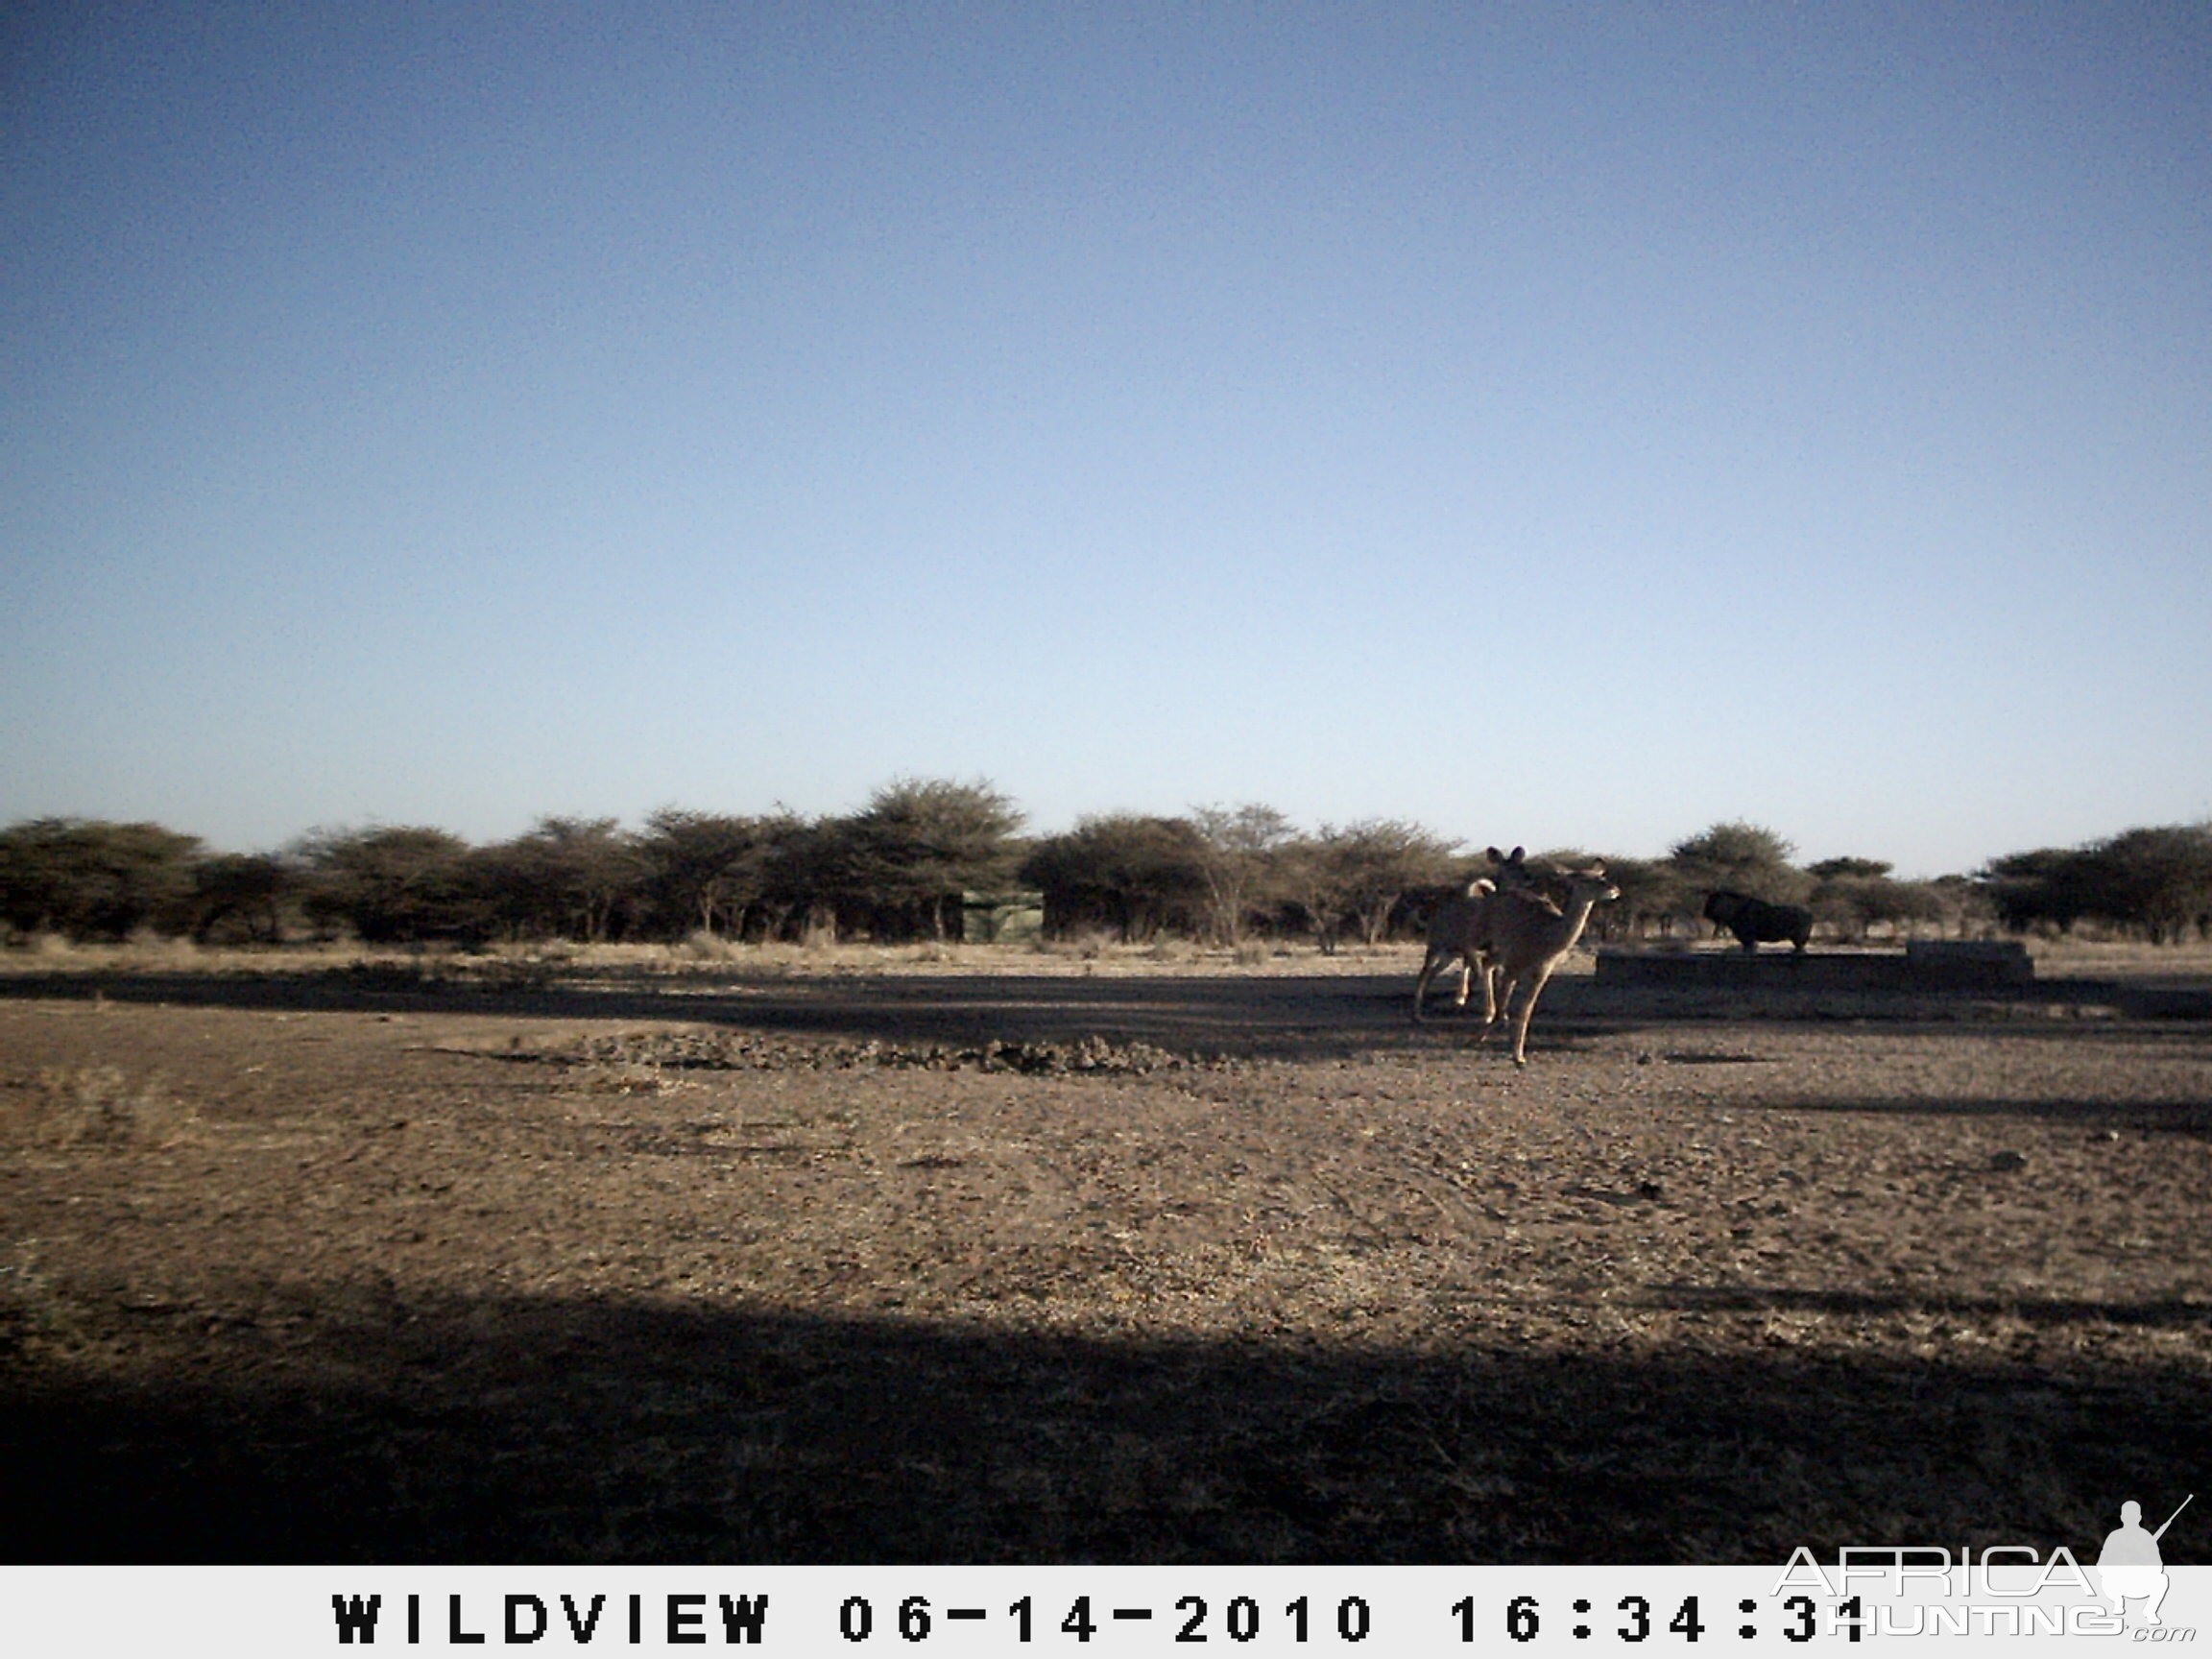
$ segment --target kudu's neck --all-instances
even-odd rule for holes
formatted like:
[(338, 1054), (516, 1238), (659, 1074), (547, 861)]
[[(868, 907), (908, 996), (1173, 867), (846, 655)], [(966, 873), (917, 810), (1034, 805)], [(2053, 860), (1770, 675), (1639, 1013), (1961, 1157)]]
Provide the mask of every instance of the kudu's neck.
[(1570, 948), (1578, 938), (1599, 900), (1596, 894), (1577, 896), (1571, 900), (1563, 914), (1565, 926), (1565, 945)]

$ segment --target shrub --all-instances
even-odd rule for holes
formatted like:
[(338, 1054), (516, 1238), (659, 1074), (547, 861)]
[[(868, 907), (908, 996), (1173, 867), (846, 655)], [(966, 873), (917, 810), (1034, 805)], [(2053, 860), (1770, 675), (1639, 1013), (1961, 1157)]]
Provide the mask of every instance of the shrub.
[(315, 833), (301, 843), (300, 851), (312, 875), (303, 908), (326, 931), (343, 923), (366, 943), (482, 942), (494, 931), (494, 894), (487, 879), (490, 870), (472, 858), (469, 843), (444, 830), (420, 827), (381, 828)]
[(0, 911), (11, 930), (25, 934), (59, 932), (75, 939), (124, 939), (140, 930), (179, 931), (187, 924), (194, 891), (193, 860), (201, 846), (198, 837), (177, 833), (153, 823), (117, 823), (73, 818), (48, 818), (18, 823), (0, 832)]

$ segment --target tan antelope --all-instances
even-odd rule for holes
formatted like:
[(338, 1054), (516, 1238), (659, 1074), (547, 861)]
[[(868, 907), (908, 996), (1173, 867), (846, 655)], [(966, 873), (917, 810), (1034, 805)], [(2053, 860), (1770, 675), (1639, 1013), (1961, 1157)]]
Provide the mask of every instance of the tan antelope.
[(1459, 964), (1459, 983), (1454, 1006), (1464, 1007), (1469, 998), (1473, 974), (1479, 971), (1484, 974), (1487, 998), (1496, 964), (1489, 951), (1489, 908), (1501, 893), (1520, 894), (1560, 915), (1559, 907), (1541, 891), (1548, 878), (1542, 869), (1528, 867), (1525, 848), (1516, 847), (1509, 856), (1491, 846), (1487, 854), (1497, 869), (1495, 878), (1477, 878), (1463, 894), (1442, 902), (1431, 917), (1426, 930), (1427, 951), (1415, 989), (1412, 1017), (1415, 1023), (1423, 1022), (1426, 992), (1436, 974), (1449, 963)]
[(1516, 1066), (1526, 1066), (1526, 1037), (1534, 1006), (1547, 981), (1573, 949), (1597, 903), (1620, 899), (1601, 863), (1563, 873), (1567, 899), (1562, 906), (1527, 894), (1500, 891), (1485, 908), (1483, 953), (1493, 966), (1483, 976), (1486, 1002), (1484, 1022), (1476, 1043), (1479, 1047), (1501, 1013), (1508, 1010), (1517, 992), (1521, 996), (1515, 1020), (1514, 1059)]

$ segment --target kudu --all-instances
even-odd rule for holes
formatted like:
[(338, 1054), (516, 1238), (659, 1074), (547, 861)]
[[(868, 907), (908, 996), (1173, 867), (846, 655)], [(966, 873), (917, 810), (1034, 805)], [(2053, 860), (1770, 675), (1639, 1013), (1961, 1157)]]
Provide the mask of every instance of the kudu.
[(1559, 906), (1543, 891), (1552, 879), (1544, 870), (1528, 866), (1525, 848), (1517, 846), (1509, 855), (1491, 846), (1487, 851), (1496, 875), (1472, 881), (1465, 893), (1442, 902), (1431, 917), (1426, 929), (1427, 951), (1415, 988), (1412, 1016), (1415, 1023), (1423, 1022), (1426, 992), (1437, 973), (1452, 962), (1459, 964), (1459, 983), (1454, 1006), (1464, 1007), (1469, 998), (1473, 974), (1483, 972), (1486, 988), (1497, 967), (1488, 954), (1490, 906), (1503, 894), (1520, 894), (1557, 916)]
[(1500, 891), (1487, 905), (1482, 954), (1493, 966), (1483, 976), (1486, 1015), (1476, 1044), (1479, 1047), (1502, 1012), (1511, 1012), (1514, 1022), (1514, 1063), (1526, 1067), (1526, 1039), (1533, 1008), (1546, 983), (1580, 937), (1595, 904), (1619, 900), (1620, 892), (1606, 877), (1601, 863), (1564, 873), (1566, 900), (1561, 905), (1522, 894)]

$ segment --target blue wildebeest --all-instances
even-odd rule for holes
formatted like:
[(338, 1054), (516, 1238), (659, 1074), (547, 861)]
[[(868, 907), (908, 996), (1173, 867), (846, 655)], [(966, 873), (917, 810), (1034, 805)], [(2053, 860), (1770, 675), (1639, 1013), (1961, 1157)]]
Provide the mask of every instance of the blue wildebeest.
[(1806, 950), (1814, 923), (1811, 911), (1801, 906), (1775, 904), (1731, 890), (1718, 890), (1710, 895), (1703, 908), (1703, 916), (1717, 926), (1732, 932), (1746, 952), (1756, 952), (1759, 943), (1789, 941), (1798, 954)]

